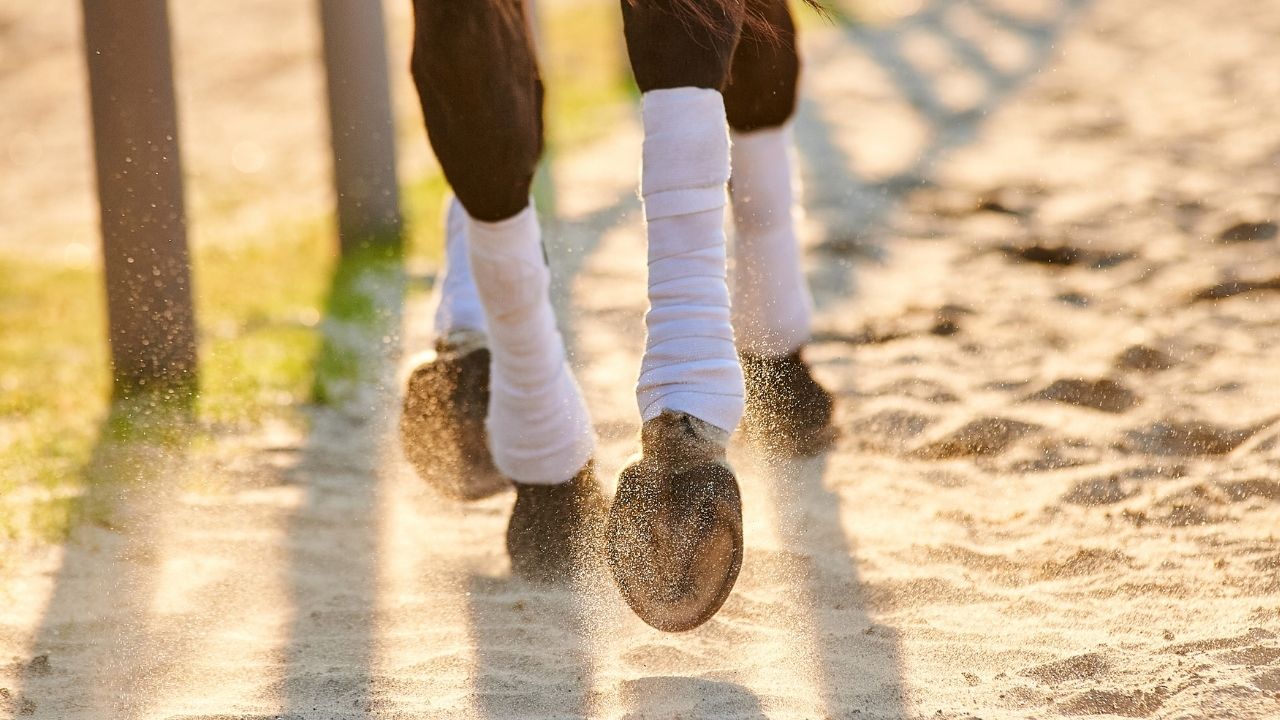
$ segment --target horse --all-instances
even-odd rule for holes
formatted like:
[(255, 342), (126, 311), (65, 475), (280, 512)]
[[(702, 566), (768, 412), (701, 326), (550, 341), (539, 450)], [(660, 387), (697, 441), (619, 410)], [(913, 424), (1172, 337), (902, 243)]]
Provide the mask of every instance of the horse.
[[(630, 609), (655, 629), (674, 632), (693, 629), (713, 616), (730, 594), (743, 560), (742, 497), (724, 453), (737, 426), (778, 452), (800, 456), (821, 453), (833, 440), (832, 397), (813, 377), (801, 354), (810, 337), (812, 303), (804, 280), (793, 215), (791, 124), (800, 69), (795, 22), (786, 0), (621, 0), (623, 37), (640, 96), (644, 135), (640, 187), (646, 223), (648, 274), (647, 338), (636, 393), (641, 426), (639, 455), (621, 471), (612, 503), (606, 500), (595, 472), (592, 423), (556, 326), (548, 291), (550, 278), (530, 190), (543, 145), (543, 92), (524, 0), (415, 0), (411, 68), (430, 142), (453, 193), (446, 217), (445, 268), (437, 289), (434, 348), (408, 378), (399, 428), (406, 456), (420, 476), (452, 499), (475, 500), (514, 486), (516, 497), (505, 538), (513, 573), (534, 582), (564, 583), (605, 565)], [(733, 273), (729, 273), (724, 213), (731, 204), (735, 232)]]

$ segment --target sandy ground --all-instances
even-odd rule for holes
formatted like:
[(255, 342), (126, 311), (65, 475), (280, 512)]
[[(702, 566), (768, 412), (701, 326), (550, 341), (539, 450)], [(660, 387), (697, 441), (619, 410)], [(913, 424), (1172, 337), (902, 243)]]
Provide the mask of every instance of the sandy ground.
[[(0, 596), (0, 710), (42, 718), (194, 717), (689, 718), (1271, 718), (1280, 715), (1280, 295), (1280, 244), (1273, 221), (1280, 201), (1280, 134), (1273, 113), (1280, 104), (1280, 12), (1270, 3), (1169, 2), (936, 2), (880, 28), (810, 33), (808, 97), (797, 123), (805, 179), (812, 278), (821, 309), (810, 359), (839, 398), (840, 444), (825, 458), (779, 463), (733, 448), (746, 497), (747, 555), (740, 582), (719, 616), (692, 634), (662, 635), (630, 616), (607, 583), (556, 592), (511, 580), (501, 542), (510, 496), (463, 507), (437, 498), (406, 470), (391, 430), (407, 356), (427, 344), (425, 306), (399, 308), (389, 282), (387, 324), (404, 328), (381, 354), (369, 382), (340, 407), (316, 412), (306, 438), (280, 431), (228, 449), (211, 468), (191, 467), (178, 452), (113, 461), (138, 472), (117, 529), (85, 528), (66, 548), (30, 551)], [(600, 468), (610, 478), (636, 446), (632, 382), (642, 342), (643, 240), (634, 188), (639, 138), (633, 125), (557, 167), (564, 221), (550, 230), (565, 330), (600, 433)], [(214, 473), (217, 490), (182, 491), (184, 473)]]

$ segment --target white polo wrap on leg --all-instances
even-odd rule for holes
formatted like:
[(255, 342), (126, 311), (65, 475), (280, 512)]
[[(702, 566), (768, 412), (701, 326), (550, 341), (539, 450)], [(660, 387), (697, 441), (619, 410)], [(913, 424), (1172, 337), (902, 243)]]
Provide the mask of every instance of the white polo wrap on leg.
[(793, 353), (811, 339), (812, 300), (803, 270), (801, 253), (795, 229), (793, 175), (794, 158), (791, 123), (783, 126), (732, 135), (732, 174), (730, 190), (735, 227), (733, 262), (731, 276), (734, 327), (739, 349), (752, 355), (777, 356)]
[(468, 216), (456, 197), (450, 197), (446, 212), (445, 263), (443, 275), (436, 285), (435, 292), (434, 333), (439, 338), (446, 338), (452, 333), (463, 331), (488, 333), (483, 307), (473, 279), (468, 254)]
[(495, 465), (505, 476), (522, 483), (555, 484), (570, 480), (586, 464), (594, 449), (594, 436), (587, 407), (568, 365), (548, 294), (550, 278), (542, 250), (540, 228), (532, 205), (511, 218), (493, 223), (468, 219), (471, 268), (487, 322), (491, 354), (490, 403), (486, 424)]
[(643, 421), (655, 418), (664, 410), (682, 411), (730, 433), (743, 413), (743, 378), (735, 347), (726, 274), (726, 248), (724, 214), (729, 166), (729, 142), (723, 98), (718, 91), (698, 88), (679, 88), (648, 91), (642, 98), (644, 137), (641, 191), (648, 228), (648, 292), (650, 307), (645, 319), (648, 335), (636, 395)]

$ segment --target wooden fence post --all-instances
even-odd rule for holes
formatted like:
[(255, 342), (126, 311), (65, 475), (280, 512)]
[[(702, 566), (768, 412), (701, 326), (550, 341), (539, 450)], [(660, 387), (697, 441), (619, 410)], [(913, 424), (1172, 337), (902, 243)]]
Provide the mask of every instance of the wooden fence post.
[(85, 42), (100, 211), (114, 390), (117, 398), (156, 392), (186, 402), (197, 386), (197, 352), (166, 0), (82, 0)]
[(399, 242), (401, 226), (395, 159), (394, 125), (390, 101), (385, 33), (381, 0), (320, 0), (320, 7), (331, 136), (334, 159), (333, 167), (340, 241), (344, 254), (366, 245)]

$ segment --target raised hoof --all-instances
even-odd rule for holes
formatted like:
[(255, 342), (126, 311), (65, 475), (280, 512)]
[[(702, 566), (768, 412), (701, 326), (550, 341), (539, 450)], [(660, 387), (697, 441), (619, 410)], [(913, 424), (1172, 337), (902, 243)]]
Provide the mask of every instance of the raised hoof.
[(495, 467), (488, 448), (485, 420), (489, 398), (489, 374), (490, 354), (488, 348), (454, 349), (443, 346), (428, 355), (413, 371), (408, 381), (399, 426), (404, 454), (421, 478), (444, 495), (458, 500), (475, 500), (490, 496), (510, 487), (510, 482)]
[(736, 477), (723, 461), (723, 447), (698, 438), (696, 431), (678, 425), (699, 422), (683, 414), (666, 412), (645, 424), (642, 457), (622, 471), (607, 527), (608, 563), (616, 583), (628, 605), (641, 619), (658, 630), (675, 632), (693, 629), (710, 619), (728, 598), (739, 572), (743, 555), (742, 504)]
[(602, 529), (606, 513), (606, 504), (594, 472), (593, 464), (589, 462), (576, 476), (567, 482), (556, 485), (540, 485), (516, 483), (516, 500), (508, 526), (507, 545), (513, 574), (531, 582), (546, 584), (564, 584), (583, 579), (598, 568)]
[(766, 451), (783, 455), (802, 457), (817, 455), (829, 449), (839, 435), (832, 423), (834, 403), (831, 394), (816, 381), (807, 365), (797, 351), (784, 356), (759, 356), (743, 353), (740, 357), (743, 369), (746, 394), (746, 409), (742, 426), (744, 434), (752, 444)]

